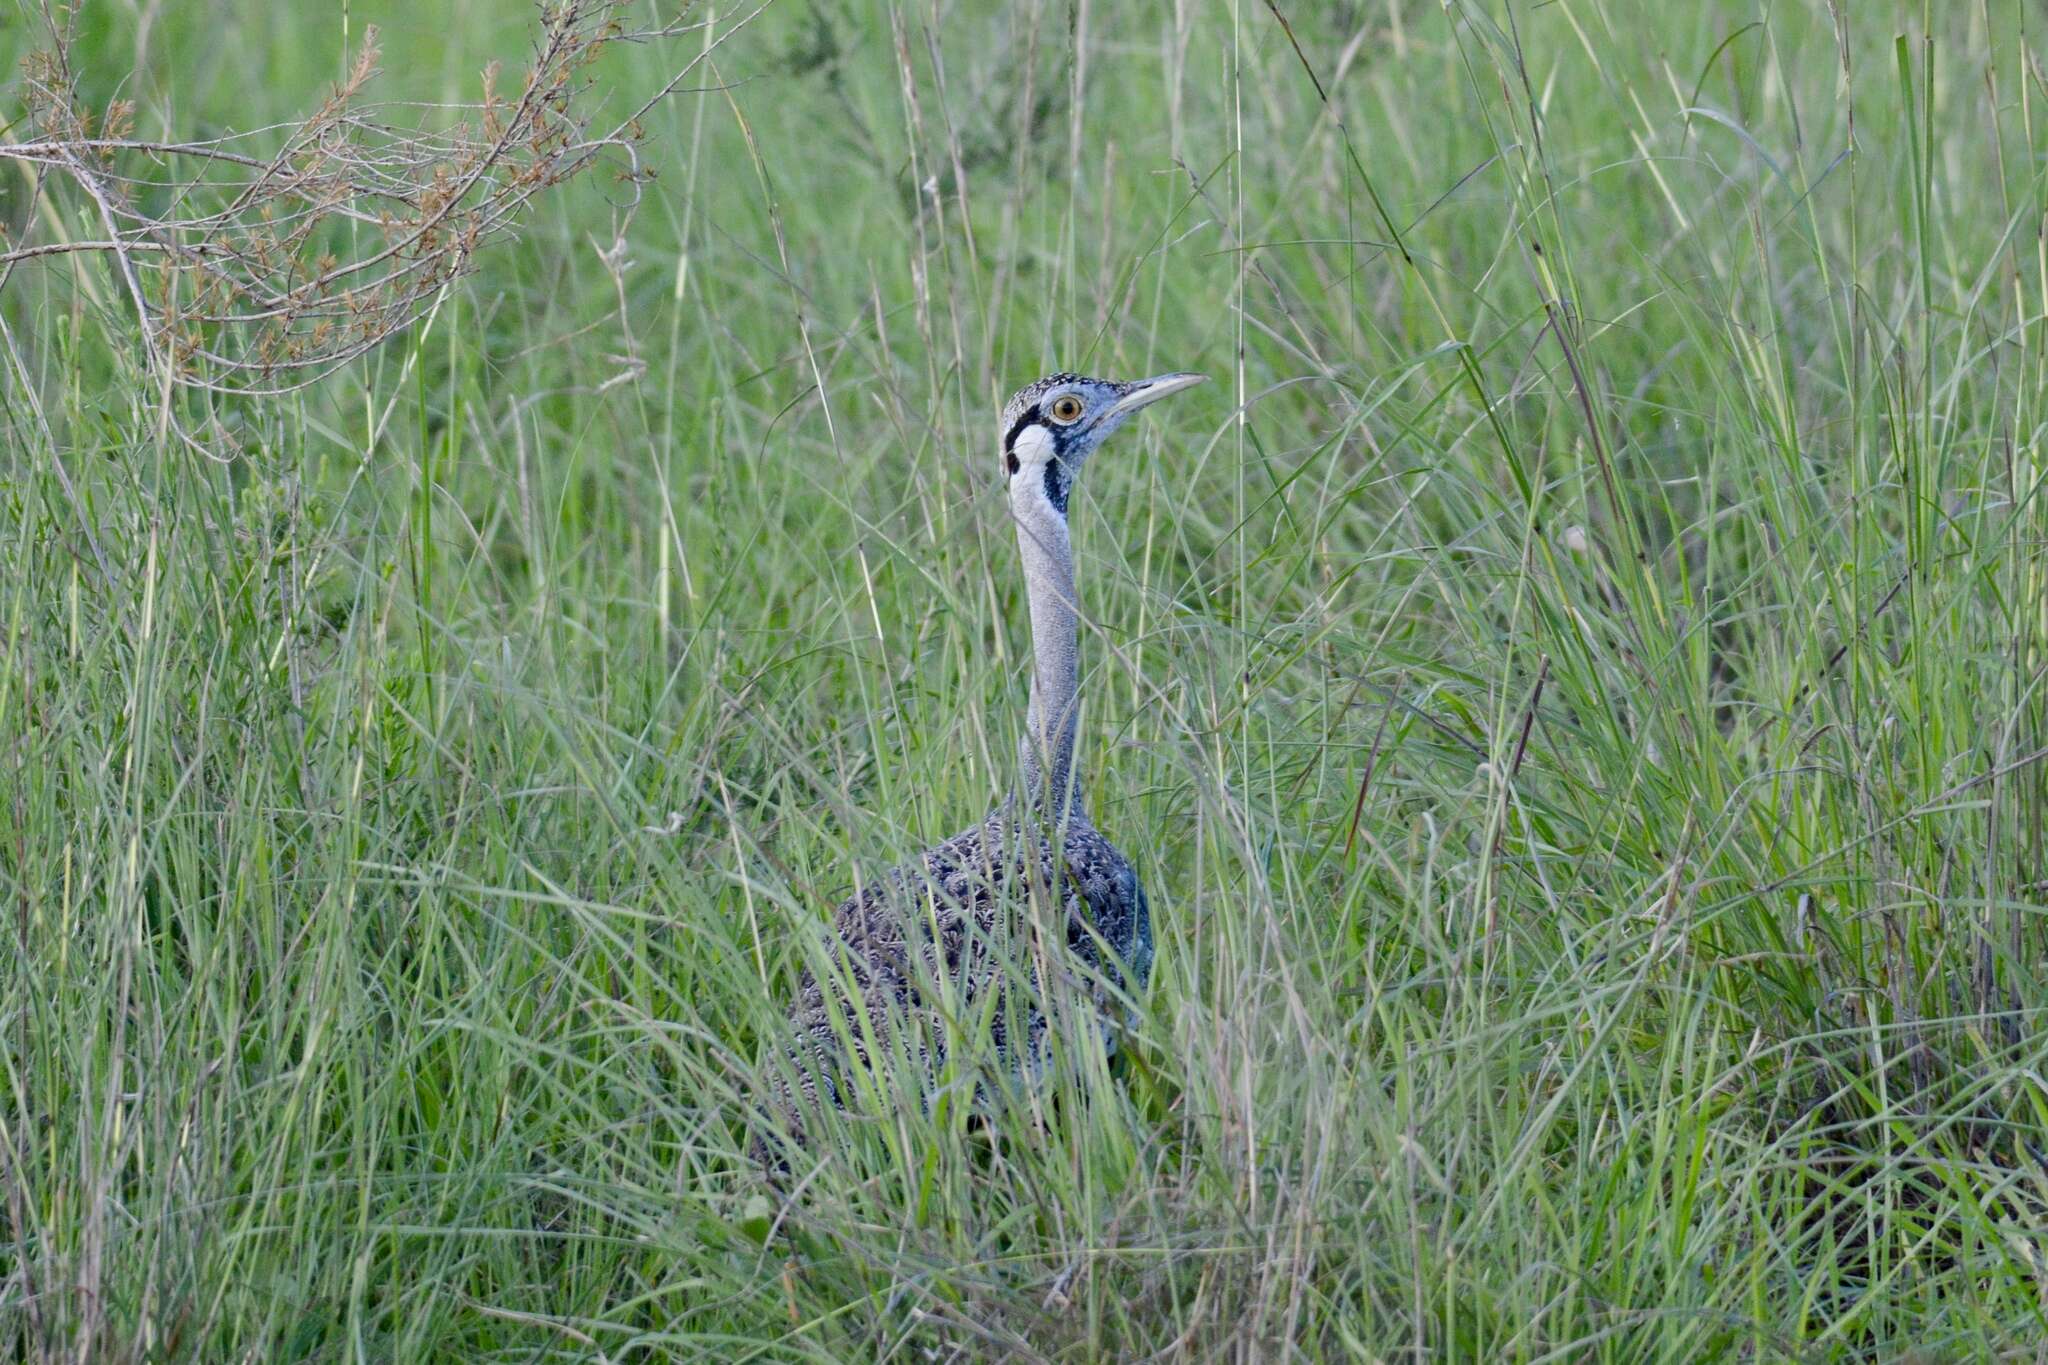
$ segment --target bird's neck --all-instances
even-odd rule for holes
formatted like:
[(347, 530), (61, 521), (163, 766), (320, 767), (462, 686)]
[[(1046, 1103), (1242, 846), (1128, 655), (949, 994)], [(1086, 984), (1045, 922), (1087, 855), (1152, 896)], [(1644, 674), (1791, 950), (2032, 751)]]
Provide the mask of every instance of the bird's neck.
[(1052, 826), (1085, 821), (1074, 762), (1079, 703), (1078, 609), (1070, 537), (1066, 519), (1035, 487), (1014, 492), (1011, 501), (1017, 527), (1031, 620), (1033, 664), (1026, 732), (1020, 744), (1020, 761), (1026, 797)]

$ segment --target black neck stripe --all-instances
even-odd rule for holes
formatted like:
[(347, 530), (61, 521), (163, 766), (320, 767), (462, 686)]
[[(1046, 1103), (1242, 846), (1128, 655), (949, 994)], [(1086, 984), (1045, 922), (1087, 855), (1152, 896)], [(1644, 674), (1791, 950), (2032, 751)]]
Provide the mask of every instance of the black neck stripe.
[(1062, 516), (1066, 515), (1071, 484), (1063, 460), (1057, 454), (1045, 464), (1044, 482), (1046, 497), (1056, 511)]

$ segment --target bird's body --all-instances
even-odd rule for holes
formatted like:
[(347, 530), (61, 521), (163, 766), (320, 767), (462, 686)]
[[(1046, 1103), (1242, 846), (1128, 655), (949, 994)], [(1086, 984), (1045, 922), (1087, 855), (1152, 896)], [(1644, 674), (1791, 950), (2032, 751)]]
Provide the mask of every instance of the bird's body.
[[(1060, 373), (1027, 387), (1011, 399), (1000, 420), (1001, 448), (1031, 613), (1033, 669), (1017, 793), (980, 822), (876, 880), (838, 907), (820, 969), (805, 972), (790, 1017), (798, 1042), (790, 1058), (796, 1087), (807, 1102), (845, 1105), (852, 1068), (871, 1069), (877, 1048), (895, 1050), (917, 1067), (919, 1084), (935, 1084), (945, 1066), (945, 1038), (964, 1029), (983, 1030), (1011, 1071), (1036, 1076), (1046, 1061), (1051, 994), (1078, 985), (1106, 1027), (1122, 1016), (1113, 995), (1144, 986), (1154, 947), (1146, 897), (1128, 860), (1092, 825), (1073, 768), (1079, 699), (1078, 608), (1066, 511), (1072, 486), (1089, 454), (1136, 409), (1201, 380), (1180, 373), (1126, 384)], [(773, 1085), (779, 1107), (799, 1140), (803, 1122), (786, 1074)]]
[[(1048, 1017), (1039, 1003), (1049, 984), (1041, 978), (1041, 963), (1085, 991), (1105, 1016), (1114, 1008), (1110, 990), (1144, 985), (1153, 953), (1148, 903), (1130, 863), (1090, 824), (1069, 825), (1057, 856), (1049, 837), (1005, 807), (905, 864), (838, 906), (832, 948), (844, 958), (825, 978), (806, 972), (790, 1019), (799, 1033), (799, 1082), (810, 1097), (841, 1105), (842, 1028), (861, 1066), (870, 1063), (861, 1021), (847, 1006), (855, 994), (866, 1017), (896, 1032), (915, 1014), (916, 1046), (930, 1082), (943, 1066), (944, 1011), (971, 1018), (987, 1008), (989, 1034), (997, 1053), (1026, 1074), (1043, 1070)], [(1033, 935), (1028, 908), (1035, 892), (1055, 928), (1042, 936)], [(1026, 998), (1014, 1012), (1000, 998), (1007, 982), (1027, 985)], [(1036, 952), (1046, 938), (1054, 954)]]

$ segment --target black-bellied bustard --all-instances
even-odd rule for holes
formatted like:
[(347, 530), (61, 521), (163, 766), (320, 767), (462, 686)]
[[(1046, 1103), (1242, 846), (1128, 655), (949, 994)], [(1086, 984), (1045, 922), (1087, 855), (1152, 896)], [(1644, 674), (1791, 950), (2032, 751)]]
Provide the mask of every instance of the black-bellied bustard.
[[(798, 1044), (772, 1089), (796, 1136), (803, 1134), (791, 1077), (807, 1102), (843, 1105), (853, 1078), (849, 1063), (865, 1068), (898, 1045), (930, 1082), (944, 1069), (945, 1015), (959, 1028), (983, 1028), (1013, 1069), (1034, 1075), (1046, 1060), (1047, 972), (1081, 964), (1105, 1013), (1109, 988), (1142, 988), (1153, 960), (1153, 939), (1146, 896), (1131, 865), (1090, 820), (1075, 762), (1080, 677), (1079, 614), (1068, 520), (1070, 494), (1088, 458), (1138, 409), (1203, 381), (1185, 372), (1120, 383), (1061, 372), (1024, 387), (1005, 405), (997, 431), (1029, 603), (1033, 667), (1017, 793), (978, 823), (882, 876), (838, 907), (824, 952), (830, 966), (804, 974), (791, 1016)], [(1064, 930), (1037, 938), (1022, 932), (1034, 890), (1064, 915)], [(1052, 960), (1044, 939), (1072, 958), (1071, 964)]]

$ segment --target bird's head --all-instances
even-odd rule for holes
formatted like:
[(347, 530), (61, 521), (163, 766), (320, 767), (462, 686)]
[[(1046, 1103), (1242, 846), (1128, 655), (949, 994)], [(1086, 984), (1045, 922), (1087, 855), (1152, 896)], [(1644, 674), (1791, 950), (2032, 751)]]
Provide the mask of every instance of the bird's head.
[(1082, 465), (1100, 444), (1135, 412), (1157, 400), (1202, 382), (1206, 376), (1190, 373), (1173, 373), (1125, 383), (1062, 373), (1043, 378), (1017, 392), (1005, 406), (1001, 420), (1001, 459), (1013, 501), (1022, 498), (1043, 498), (1060, 516), (1065, 516), (1069, 496)]

